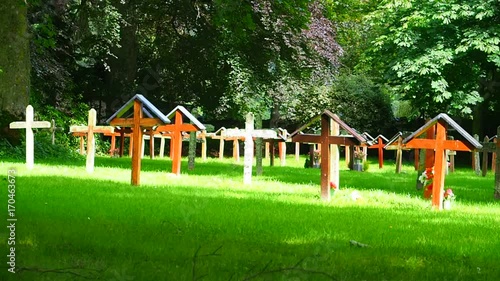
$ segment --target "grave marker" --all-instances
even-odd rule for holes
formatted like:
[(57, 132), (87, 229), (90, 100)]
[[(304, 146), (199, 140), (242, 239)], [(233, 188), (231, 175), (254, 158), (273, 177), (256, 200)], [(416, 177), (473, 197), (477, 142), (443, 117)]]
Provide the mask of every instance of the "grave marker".
[(383, 167), (383, 150), (385, 146), (384, 141), (386, 144), (389, 140), (382, 135), (378, 135), (374, 140), (376, 143), (368, 147), (370, 149), (378, 149), (378, 153), (379, 169), (382, 169)]
[[(434, 152), (434, 175), (432, 195), (432, 205), (437, 211), (442, 209), (445, 174), (445, 170), (447, 164), (445, 151), (447, 149), (457, 151), (472, 151), (482, 147), (480, 143), (477, 141), (446, 114), (441, 113), (427, 123), (402, 141), (406, 148), (413, 148), (426, 149)], [(456, 130), (465, 139), (464, 141), (447, 139), (447, 126), (450, 126)], [(418, 137), (430, 131), (436, 137), (423, 139)], [(427, 164), (426, 167), (432, 167)]]
[[(165, 116), (170, 119), (175, 119), (174, 124), (164, 125), (158, 126), (155, 132), (169, 132), (171, 139), (171, 154), (170, 156), (172, 160), (172, 173), (176, 175), (180, 175), (181, 167), (182, 148), (183, 132), (200, 131), (206, 129), (204, 125), (195, 118), (187, 109), (182, 106), (178, 106)], [(191, 123), (183, 123), (183, 116), (187, 117)]]
[[(341, 145), (351, 145), (350, 146), (366, 144), (366, 139), (346, 124), (335, 114), (327, 110), (315, 117), (295, 131), (291, 136), (293, 142), (312, 143), (316, 143), (321, 144), (321, 196), (323, 200), (329, 201), (331, 197), (330, 192), (330, 182), (334, 185), (338, 187), (340, 186), (339, 179), (339, 153), (338, 146)], [(321, 135), (303, 134), (301, 132), (318, 120), (321, 120)], [(340, 129), (347, 131), (351, 135), (345, 136), (340, 136)]]
[(254, 147), (252, 135), (254, 130), (254, 117), (252, 113), (248, 113), (246, 116), (245, 131), (245, 135), (244, 158), (244, 184), (251, 184), (252, 177), (253, 157), (253, 151)]
[(95, 142), (94, 133), (114, 133), (114, 127), (108, 126), (96, 126), (96, 112), (93, 108), (89, 110), (88, 121), (88, 126), (70, 126), (70, 132), (77, 135), (81, 136), (80, 143), (80, 148), (82, 152), (83, 140), (83, 136), (87, 135), (87, 144), (86, 155), (87, 153), (86, 162), (86, 169), (88, 173), (92, 173), (94, 170), (95, 148)]
[[(130, 139), (132, 143), (132, 160), (131, 183), (133, 185), (140, 185), (141, 156), (142, 136), (143, 129), (150, 129), (156, 126), (170, 123), (170, 120), (143, 96), (139, 94), (136, 94), (106, 121), (113, 126), (127, 127), (132, 128), (132, 138)], [(126, 115), (130, 109), (133, 109), (132, 114)], [(148, 117), (144, 117), (145, 114)]]
[(47, 121), (34, 121), (34, 111), (32, 105), (27, 105), (26, 110), (25, 121), (16, 121), (9, 124), (9, 129), (25, 129), (26, 157), (26, 165), (27, 169), (33, 169), (34, 165), (34, 138), (33, 129), (38, 128), (51, 128), (51, 123)]

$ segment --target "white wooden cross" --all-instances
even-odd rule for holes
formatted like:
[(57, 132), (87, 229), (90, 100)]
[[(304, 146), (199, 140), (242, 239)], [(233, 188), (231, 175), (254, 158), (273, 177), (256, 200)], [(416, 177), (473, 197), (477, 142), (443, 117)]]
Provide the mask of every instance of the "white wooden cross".
[(96, 126), (96, 112), (93, 108), (89, 110), (88, 122), (87, 126), (70, 126), (70, 132), (75, 133), (87, 133), (87, 148), (86, 169), (88, 173), (92, 173), (94, 170), (95, 148), (95, 142), (94, 133), (114, 133), (114, 126)]
[(34, 111), (32, 106), (28, 105), (26, 109), (26, 121), (19, 121), (13, 122), (9, 124), (10, 129), (26, 129), (26, 167), (31, 170), (34, 166), (34, 139), (33, 128), (50, 128), (51, 126), (50, 122), (46, 121), (34, 121)]
[(245, 135), (244, 158), (244, 184), (251, 184), (252, 178), (253, 155), (254, 145), (252, 136), (254, 131), (254, 115), (251, 113), (246, 114)]

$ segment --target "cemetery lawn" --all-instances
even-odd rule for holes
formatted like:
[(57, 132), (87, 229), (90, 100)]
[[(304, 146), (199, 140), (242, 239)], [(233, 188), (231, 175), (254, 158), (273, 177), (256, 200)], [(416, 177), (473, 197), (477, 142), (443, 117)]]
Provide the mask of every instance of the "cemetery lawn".
[[(44, 163), (35, 160), (35, 169), (28, 172), (22, 163), (0, 162), (1, 179), (0, 210), (1, 231), (0, 280), (277, 280), (500, 280), (500, 203), (493, 200), (494, 179), (491, 173), (484, 177), (476, 176), (471, 169), (462, 169), (447, 176), (445, 186), (453, 189), (457, 197), (452, 210), (439, 212), (431, 210), (429, 201), (421, 199), (422, 192), (415, 189), (416, 173), (411, 166), (405, 166), (401, 174), (394, 174), (395, 167), (388, 160), (380, 171), (374, 159), (368, 172), (340, 171), (341, 186), (329, 203), (322, 202), (319, 196), (320, 169), (303, 169), (303, 160), (296, 162), (289, 156), (286, 167), (269, 167), (266, 160), (262, 177), (254, 177), (252, 186), (242, 185), (243, 161), (235, 165), (231, 159), (222, 160), (210, 159), (203, 164), (199, 158), (193, 171), (187, 171), (187, 160), (183, 159), (181, 177), (166, 174), (171, 168), (171, 161), (143, 159), (140, 188), (130, 186), (130, 158), (97, 158), (94, 174), (86, 174), (85, 161)], [(8, 273), (9, 236), (7, 217), (7, 171), (10, 167), (17, 169), (15, 201), (15, 263), (17, 274)], [(355, 201), (350, 197), (355, 189), (362, 197)]]

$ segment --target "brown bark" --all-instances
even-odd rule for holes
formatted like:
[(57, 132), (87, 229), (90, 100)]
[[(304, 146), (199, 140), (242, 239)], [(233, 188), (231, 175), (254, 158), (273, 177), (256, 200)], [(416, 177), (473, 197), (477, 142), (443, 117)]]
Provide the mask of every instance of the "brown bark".
[(15, 116), (23, 116), (29, 101), (30, 71), (31, 66), (30, 62), (29, 41), (27, 15), (27, 8), (24, 1), (14, 0), (4, 0), (0, 6), (0, 42), (2, 42), (0, 49), (0, 124), (2, 128), (6, 126), (5, 122), (9, 123)]

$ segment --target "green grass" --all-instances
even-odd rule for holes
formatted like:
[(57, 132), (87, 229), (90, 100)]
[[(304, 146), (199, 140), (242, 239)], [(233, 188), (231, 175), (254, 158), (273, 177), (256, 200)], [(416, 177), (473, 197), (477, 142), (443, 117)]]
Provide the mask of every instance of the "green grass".
[[(13, 274), (7, 272), (8, 236), (5, 226), (0, 233), (1, 257), (0, 280), (140, 280), (499, 280), (500, 226), (500, 208), (493, 198), (494, 179), (491, 173), (486, 177), (478, 177), (470, 170), (460, 170), (446, 177), (446, 186), (452, 188), (457, 196), (453, 210), (439, 212), (431, 210), (430, 201), (421, 199), (421, 192), (415, 189), (416, 172), (406, 165), (401, 174), (394, 174), (395, 167), (386, 161), (384, 169), (379, 170), (374, 160), (368, 172), (355, 172), (343, 169), (340, 176), (341, 187), (328, 204), (319, 198), (319, 169), (303, 169), (303, 163), (288, 158), (288, 167), (264, 167), (264, 177), (254, 177), (252, 186), (242, 185), (242, 165), (230, 161), (210, 160), (203, 164), (198, 158), (195, 170), (187, 171), (187, 161), (183, 161), (182, 176), (176, 177), (168, 174), (171, 161), (143, 159), (140, 188), (130, 186), (130, 158), (97, 158), (95, 173), (86, 174), (84, 160), (37, 163), (33, 171), (25, 171), (23, 163), (1, 162), (0, 169), (3, 173), (0, 200), (0, 220), (7, 226), (7, 170), (12, 167), (18, 169), (16, 188), (16, 267), (20, 272)], [(355, 189), (360, 192), (362, 199), (353, 202), (350, 196)], [(350, 246), (350, 239), (370, 246), (366, 247)]]

